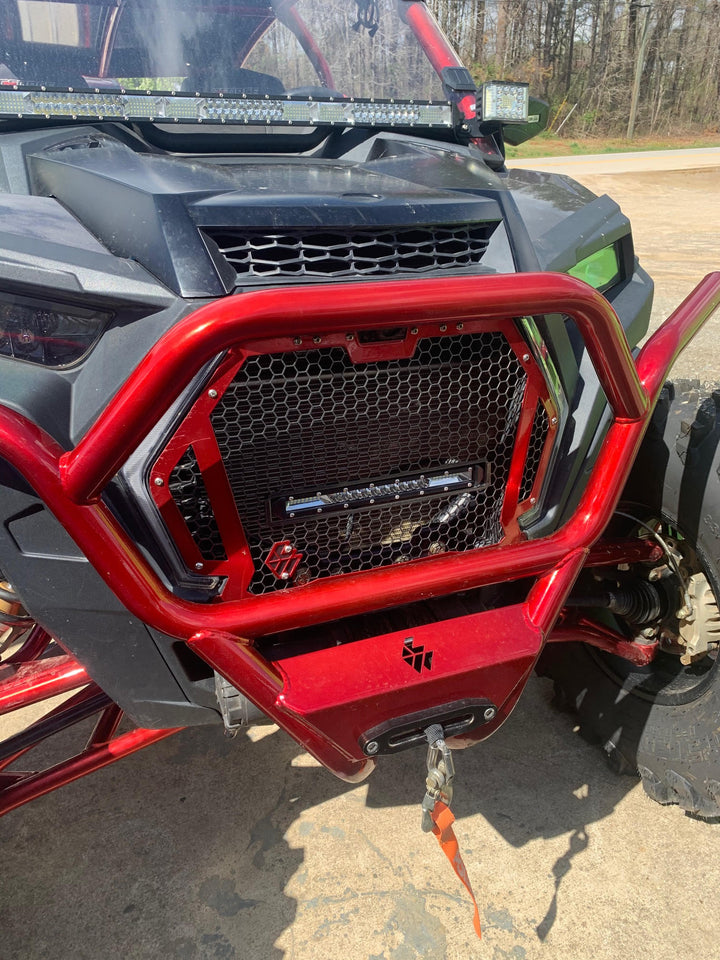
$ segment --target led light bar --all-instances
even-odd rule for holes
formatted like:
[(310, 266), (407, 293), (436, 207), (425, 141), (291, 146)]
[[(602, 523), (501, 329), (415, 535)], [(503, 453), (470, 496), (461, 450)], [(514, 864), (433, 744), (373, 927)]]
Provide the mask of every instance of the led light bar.
[(52, 118), (165, 122), (176, 123), (211, 123), (245, 125), (317, 125), (415, 127), (453, 127), (452, 104), (442, 101), (418, 101), (335, 99), (320, 100), (287, 96), (200, 96), (169, 92), (89, 90), (28, 88), (18, 85), (12, 87), (0, 86), (0, 116), (21, 118), (26, 116)]
[(345, 487), (341, 489), (325, 492), (319, 491), (315, 495), (302, 497), (289, 497), (273, 504), (274, 516), (293, 519), (304, 518), (311, 514), (322, 514), (347, 510), (351, 508), (368, 507), (427, 496), (483, 488), (489, 481), (489, 468), (487, 463), (463, 468), (453, 468), (439, 472), (370, 483), (354, 488)]
[(529, 106), (529, 85), (525, 83), (492, 81), (483, 84), (482, 91), (482, 119), (486, 121), (491, 120), (524, 123), (528, 122)]

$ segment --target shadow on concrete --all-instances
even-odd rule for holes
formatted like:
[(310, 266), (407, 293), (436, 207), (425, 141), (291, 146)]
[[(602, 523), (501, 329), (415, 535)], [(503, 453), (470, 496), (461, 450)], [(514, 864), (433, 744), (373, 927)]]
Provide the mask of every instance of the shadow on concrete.
[[(368, 809), (409, 806), (408, 817), (420, 818), (419, 803), (423, 793), (423, 752), (412, 751), (381, 763), (365, 787), (352, 787), (317, 768), (290, 738), (273, 728), (254, 728), (255, 744), (246, 735), (227, 742), (216, 728), (194, 728), (0, 819), (0, 841), (3, 845), (0, 915), (3, 960), (45, 958), (167, 957), (179, 960), (250, 958), (277, 960), (290, 955), (275, 944), (293, 928), (298, 904), (293, 892), (302, 888), (305, 854), (287, 841), (288, 832), (307, 810), (318, 811), (311, 844), (325, 833), (344, 839), (354, 812), (367, 817)], [(455, 812), (459, 822), (479, 815), (516, 849), (534, 840), (570, 834), (568, 850), (548, 867), (548, 908), (536, 931), (542, 941), (556, 922), (561, 884), (572, 883), (572, 865), (590, 843), (589, 824), (610, 814), (620, 799), (638, 781), (607, 771), (597, 752), (572, 734), (572, 724), (550, 706), (549, 683), (535, 678), (508, 723), (486, 743), (459, 754)], [(399, 877), (404, 852), (381, 836), (373, 848)], [(346, 874), (336, 878), (338, 892), (352, 884), (354, 850), (348, 845)], [(349, 804), (328, 820), (320, 809), (345, 793)]]

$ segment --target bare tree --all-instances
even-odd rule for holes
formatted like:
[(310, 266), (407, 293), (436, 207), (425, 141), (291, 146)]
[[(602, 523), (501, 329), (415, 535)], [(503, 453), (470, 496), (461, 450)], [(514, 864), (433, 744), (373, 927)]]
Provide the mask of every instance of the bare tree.
[(638, 89), (635, 128), (638, 133), (667, 132), (699, 125), (712, 130), (720, 130), (720, 0), (428, 0), (430, 6), (479, 82), (493, 77), (529, 81), (534, 92), (551, 102), (552, 115), (579, 104), (565, 130), (570, 133), (625, 133), (628, 124), (639, 48), (645, 23), (649, 24)]

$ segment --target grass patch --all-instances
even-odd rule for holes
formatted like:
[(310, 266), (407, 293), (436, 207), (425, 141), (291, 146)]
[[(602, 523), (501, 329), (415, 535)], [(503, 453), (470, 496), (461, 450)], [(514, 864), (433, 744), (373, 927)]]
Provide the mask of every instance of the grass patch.
[(508, 159), (579, 155), (694, 148), (720, 147), (720, 133), (711, 133), (692, 136), (658, 137), (646, 138), (638, 137), (631, 141), (621, 137), (567, 139), (545, 132), (533, 139), (516, 147), (507, 145), (506, 150)]

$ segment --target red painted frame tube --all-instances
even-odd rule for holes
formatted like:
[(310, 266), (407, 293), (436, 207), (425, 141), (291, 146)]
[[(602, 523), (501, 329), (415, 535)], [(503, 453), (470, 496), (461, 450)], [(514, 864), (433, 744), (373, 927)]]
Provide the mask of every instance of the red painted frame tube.
[[(611, 517), (643, 435), (649, 413), (675, 356), (720, 304), (720, 273), (709, 275), (644, 346), (635, 368), (621, 325), (608, 302), (588, 285), (565, 275), (546, 274), (332, 285), (294, 290), (290, 301), (285, 290), (263, 291), (230, 298), (203, 307), (180, 322), (160, 340), (73, 451), (65, 453), (52, 438), (14, 411), (0, 407), (0, 454), (22, 473), (129, 610), (143, 621), (172, 636), (185, 640), (201, 629), (253, 637), (514, 578), (541, 575), (575, 549), (586, 549), (598, 539)], [(447, 320), (556, 313), (572, 316), (582, 334), (615, 416), (575, 514), (560, 530), (542, 539), (460, 555), (450, 554), (314, 583), (265, 596), (203, 606), (178, 599), (165, 586), (102, 502), (95, 502), (101, 490), (201, 366), (232, 343), (263, 336), (291, 336), (309, 328), (313, 334), (387, 324), (387, 302), (393, 303), (393, 318)]]
[(570, 642), (581, 642), (623, 658), (639, 666), (646, 666), (653, 661), (659, 647), (658, 642), (642, 643), (635, 642), (608, 628), (583, 617), (569, 619), (553, 629), (547, 639), (547, 643)]
[(590, 549), (585, 566), (589, 568), (603, 566), (615, 566), (621, 563), (655, 563), (661, 560), (664, 555), (662, 547), (655, 541), (647, 539), (633, 538), (616, 540), (604, 539), (597, 543)]
[[(374, 767), (374, 760), (363, 755), (357, 740), (372, 726), (396, 719), (398, 710), (408, 713), (406, 694), (419, 703), (417, 709), (477, 695), (480, 690), (497, 704), (504, 719), (516, 701), (512, 691), (523, 686), (542, 647), (547, 632), (556, 619), (584, 563), (586, 551), (576, 550), (532, 587), (527, 604), (486, 612), (412, 630), (414, 638), (434, 644), (433, 674), (415, 675), (397, 654), (407, 631), (292, 657), (274, 664), (262, 661), (254, 650), (229, 633), (203, 632), (188, 640), (190, 647), (233, 683), (242, 678), (244, 694), (340, 778), (354, 783), (367, 777)], [(462, 737), (463, 745), (486, 737), (492, 728), (481, 728)], [(367, 655), (376, 664), (371, 681), (365, 674)], [(485, 632), (495, 638), (493, 643), (480, 642)]]
[[(26, 638), (18, 649), (8, 657), (2, 660), (2, 666), (13, 664), (26, 663), (38, 659), (47, 648), (52, 641), (51, 637), (43, 628), (36, 624), (29, 632)], [(0, 615), (0, 626), (2, 623), (2, 619)]]
[[(61, 730), (65, 730), (113, 702), (95, 684), (90, 682), (76, 693), (64, 700), (56, 707), (23, 729), (0, 741), (0, 772), (15, 764), (20, 757), (32, 750), (40, 743), (55, 735)], [(92, 709), (92, 713), (86, 713), (99, 698), (103, 706)], [(11, 775), (16, 779), (24, 778), (28, 773), (20, 773)], [(14, 751), (8, 754), (8, 749)]]
[[(0, 664), (0, 714), (49, 700), (60, 694), (82, 687), (71, 697), (17, 734), (2, 741), (3, 755), (0, 761), (0, 816), (32, 800), (176, 732), (181, 728), (158, 730), (140, 729), (115, 737), (124, 712), (91, 681), (83, 667), (68, 654), (39, 661), (30, 661), (17, 665)], [(95, 714), (99, 715), (89, 739), (80, 753), (46, 769), (25, 771), (8, 770), (45, 740)], [(33, 655), (40, 638), (36, 635), (36, 645), (28, 644), (28, 654)], [(50, 640), (45, 634), (45, 645)]]
[(159, 741), (177, 732), (183, 728), (171, 728), (162, 730), (136, 729), (107, 742), (94, 742), (93, 738), (86, 749), (80, 754), (68, 760), (59, 763), (45, 770), (24, 775), (19, 775), (17, 780), (0, 789), (0, 816), (26, 803), (112, 763), (134, 752)]
[(720, 272), (713, 272), (704, 277), (646, 343), (640, 352), (637, 361), (637, 372), (642, 385), (654, 404), (662, 388), (668, 371), (680, 353), (712, 314), (720, 305)]
[(293, 33), (316, 71), (323, 79), (329, 88), (334, 88), (334, 80), (330, 66), (313, 35), (293, 4), (287, 3), (277, 8), (278, 19), (286, 25)]
[(15, 665), (0, 665), (0, 716), (78, 688), (89, 682), (90, 678), (85, 669), (70, 656), (63, 655), (52, 658)]
[(257, 706), (303, 746), (319, 761), (329, 768), (335, 775), (348, 782), (358, 782), (366, 778), (375, 766), (374, 761), (350, 756), (295, 712), (285, 711), (283, 701), (284, 697), (285, 677), (275, 665), (267, 663), (250, 647), (231, 634), (217, 631), (203, 631), (189, 639), (189, 646), (226, 678), (242, 676), (245, 695)]
[(528, 596), (526, 606), (528, 619), (538, 627), (543, 636), (552, 628), (587, 558), (587, 549), (576, 549), (568, 554), (555, 568), (538, 579)]
[[(406, 2), (403, 6), (402, 15), (415, 34), (436, 73), (441, 76), (444, 67), (457, 67), (461, 68), (465, 66), (459, 58), (424, 1), (418, 2)], [(473, 92), (462, 97), (458, 104), (460, 110), (467, 119), (472, 119), (476, 114), (476, 93)]]
[(291, 299), (286, 289), (264, 290), (218, 300), (199, 309), (177, 324), (158, 341), (75, 448), (61, 456), (62, 483), (65, 494), (77, 503), (92, 503), (130, 455), (185, 388), (194, 373), (228, 347), (258, 338), (294, 338), (299, 330), (317, 335), (345, 332), (356, 327), (370, 328), (387, 326), (390, 303), (394, 322), (449, 321), (562, 313), (576, 320), (615, 416), (622, 420), (636, 420), (648, 411), (648, 399), (641, 386), (621, 324), (608, 301), (585, 283), (564, 274), (523, 274), (521, 282), (515, 275), (373, 282), (315, 286), (293, 290)]

